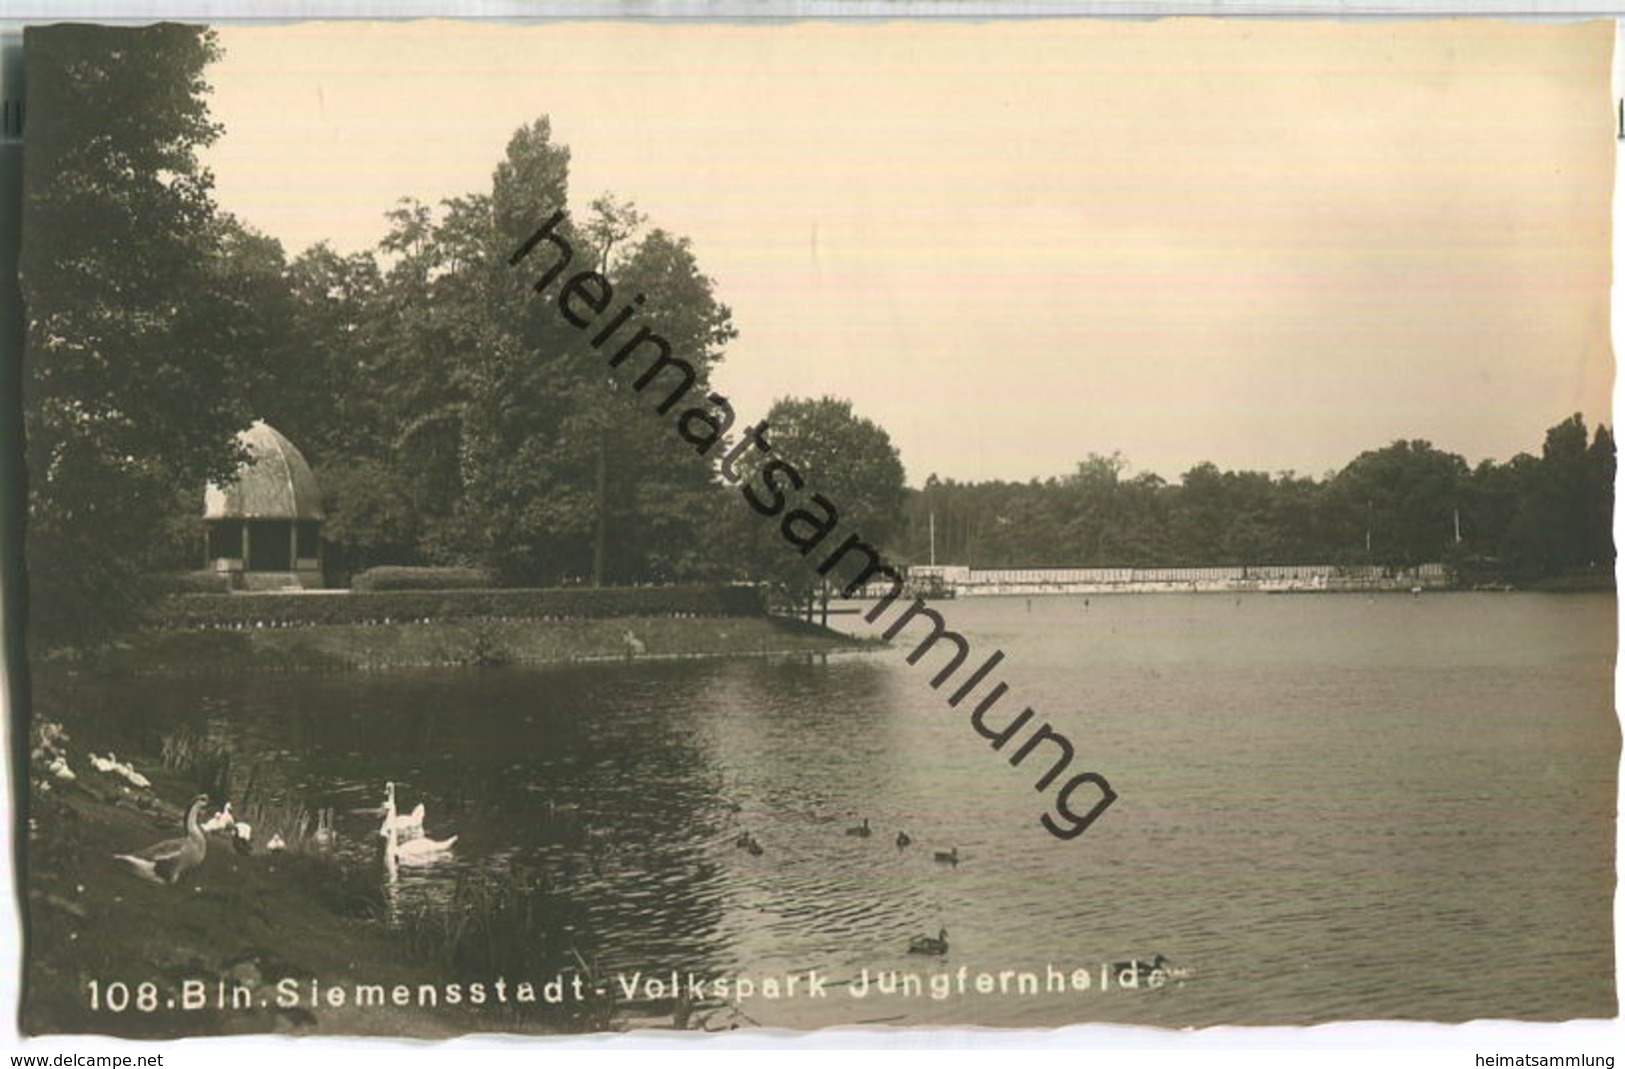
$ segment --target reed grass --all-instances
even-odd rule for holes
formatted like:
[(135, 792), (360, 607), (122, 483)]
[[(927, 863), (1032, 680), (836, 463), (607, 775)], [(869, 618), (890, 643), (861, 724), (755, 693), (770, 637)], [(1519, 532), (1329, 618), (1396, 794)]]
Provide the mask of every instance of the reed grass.
[(616, 1003), (611, 985), (606, 983), (593, 962), (578, 949), (573, 904), (552, 891), (548, 883), (512, 870), (504, 875), (463, 874), (443, 900), (420, 902), (398, 913), (395, 926), (410, 953), (452, 974), (539, 978), (581, 976), (584, 990), (591, 993), (602, 987), (607, 994), (551, 1007), (541, 1003), (515, 1008), (520, 1016), (567, 1017), (571, 1030), (602, 1031), (611, 1028)]
[(198, 790), (222, 801), (230, 797), (234, 759), (230, 747), (223, 741), (185, 730), (160, 736), (160, 761), (166, 770), (178, 772), (195, 784)]

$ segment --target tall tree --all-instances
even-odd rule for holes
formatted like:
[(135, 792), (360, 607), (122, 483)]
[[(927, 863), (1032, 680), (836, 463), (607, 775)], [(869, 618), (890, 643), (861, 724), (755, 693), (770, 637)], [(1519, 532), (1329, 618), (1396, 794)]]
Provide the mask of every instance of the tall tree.
[[(616, 372), (610, 390), (608, 449), (611, 498), (604, 513), (610, 525), (606, 541), (607, 577), (623, 582), (633, 579), (664, 581), (703, 578), (714, 562), (706, 554), (710, 539), (706, 522), (715, 505), (716, 480), (711, 464), (674, 432), (671, 416), (655, 418), (652, 399), (632, 389), (645, 366), (628, 363)], [(645, 315), (638, 320), (670, 343), (673, 351), (696, 368), (696, 382), (687, 395), (690, 404), (700, 404), (710, 389), (710, 371), (722, 360), (725, 346), (736, 335), (729, 308), (716, 298), (714, 281), (703, 273), (689, 241), (658, 228), (641, 237), (617, 266), (614, 282), (621, 293), (646, 294)]]
[(1594, 512), (1592, 488), (1593, 460), (1588, 455), (1588, 432), (1581, 414), (1575, 414), (1547, 431), (1542, 454), (1542, 490), (1539, 503), (1551, 531), (1552, 570), (1580, 569), (1596, 562), (1593, 556), (1594, 541), (1591, 529)]
[(1516, 578), (1531, 578), (1582, 572), (1611, 574), (1613, 558), (1612, 532), (1614, 447), (1611, 431), (1600, 425), (1589, 441), (1582, 415), (1576, 414), (1547, 430), (1540, 458), (1522, 454), (1505, 466), (1482, 468), (1473, 481), (1481, 501), (1493, 502), (1495, 524), (1484, 539)]
[[(643, 365), (634, 360), (617, 370), (559, 310), (560, 280), (541, 296), (527, 294), (524, 283), (549, 268), (560, 253), (549, 243), (519, 272), (508, 258), (553, 212), (567, 207), (569, 150), (554, 143), (545, 117), (515, 132), (487, 192), (454, 198), (434, 208), (408, 201), (395, 210), (378, 258), (389, 265), (373, 301), (366, 344), (373, 355), (385, 448), (376, 460), (406, 474), (403, 479), (345, 483), (345, 492), (370, 518), (351, 532), (361, 537), (369, 526), (394, 542), (416, 521), (421, 554), (432, 561), (483, 563), (511, 583), (662, 581), (696, 577), (708, 567), (700, 526), (714, 501), (711, 469), (661, 420), (650, 418), (650, 401), (632, 387)], [(734, 329), (687, 241), (658, 229), (638, 236), (643, 217), (632, 204), (604, 195), (585, 216), (564, 220), (555, 232), (573, 251), (566, 275), (601, 270), (624, 297), (643, 294), (636, 323), (657, 333), (696, 371), (695, 402), (707, 392), (708, 374)], [(346, 524), (342, 500), (335, 516), (336, 530)], [(368, 500), (371, 489), (388, 494), (388, 500)]]
[(1600, 569), (1612, 574), (1615, 557), (1613, 530), (1614, 488), (1617, 466), (1616, 447), (1609, 427), (1599, 425), (1595, 430), (1591, 444), (1587, 451), (1584, 480), (1584, 507), (1581, 519), (1585, 530), (1578, 563), (1592, 569)]
[(1453, 539), (1455, 510), (1461, 502), (1461, 489), (1467, 478), (1467, 465), (1461, 456), (1440, 451), (1424, 440), (1400, 441), (1382, 449), (1364, 452), (1336, 475), (1331, 490), (1331, 503), (1342, 519), (1344, 557), (1392, 567), (1410, 567), (1442, 559)]
[[(766, 418), (774, 458), (790, 462), (803, 477), (807, 493), (823, 494), (838, 510), (840, 537), (855, 532), (884, 554), (894, 536), (902, 534), (906, 476), (899, 454), (885, 430), (876, 423), (855, 413), (850, 401), (827, 396), (819, 399), (781, 398), (771, 408)], [(840, 576), (821, 580), (813, 567), (821, 557), (800, 558), (788, 547), (775, 526), (742, 509), (737, 522), (746, 525), (744, 543), (753, 576), (768, 576), (791, 603), (805, 602), (810, 616), (815, 595), (822, 594), (826, 608), (832, 585), (839, 585)], [(750, 456), (746, 469), (759, 468), (766, 457)], [(824, 554), (835, 547), (821, 544)]]
[(72, 25), (28, 29), (25, 37), (30, 125), (24, 180), (26, 232), (21, 264), (28, 325), (24, 379), (24, 422), (28, 471), (28, 559), (32, 638), (43, 644), (92, 642), (130, 621), (140, 606), (141, 578), (161, 541), (163, 517), (176, 490), (229, 475), (238, 458), (232, 435), (249, 424), (265, 373), (253, 329), (243, 333), (243, 276), (226, 269), (228, 228), (215, 216), (211, 176), (196, 154), (221, 133), (207, 110), (205, 68), (220, 53), (212, 30), (166, 24), (139, 29)]

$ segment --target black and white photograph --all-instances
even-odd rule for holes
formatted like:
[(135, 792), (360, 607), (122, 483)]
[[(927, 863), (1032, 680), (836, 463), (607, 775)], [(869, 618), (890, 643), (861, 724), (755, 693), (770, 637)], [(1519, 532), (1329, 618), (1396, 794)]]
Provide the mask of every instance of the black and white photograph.
[(17, 1026), (23, 1036), (413, 1038), (1127, 1026), (1153, 1031), (1408, 1022), (1615, 1020), (1616, 806), (1612, 199), (1625, 112), (1611, 88), (1612, 20), (788, 19), (36, 24), (25, 29), (18, 426), (24, 596), (7, 604), (27, 660), (11, 677), (16, 901), (23, 941)]

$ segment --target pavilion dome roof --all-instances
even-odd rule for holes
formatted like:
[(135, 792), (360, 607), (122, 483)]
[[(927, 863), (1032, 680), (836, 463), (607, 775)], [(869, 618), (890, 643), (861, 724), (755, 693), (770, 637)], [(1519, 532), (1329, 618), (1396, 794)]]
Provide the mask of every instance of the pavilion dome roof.
[(238, 480), (223, 487), (210, 482), (205, 491), (205, 519), (262, 519), (319, 520), (324, 518), (319, 488), (313, 472), (298, 449), (282, 434), (263, 421), (258, 421), (236, 438), (248, 453), (251, 460), (238, 468)]

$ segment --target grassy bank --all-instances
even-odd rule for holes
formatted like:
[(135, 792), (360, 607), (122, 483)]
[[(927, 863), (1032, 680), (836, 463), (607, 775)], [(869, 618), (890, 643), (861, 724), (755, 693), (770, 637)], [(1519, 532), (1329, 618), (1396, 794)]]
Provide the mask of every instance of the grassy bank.
[[(154, 772), (152, 789), (136, 788), (93, 770), (74, 748), (76, 779), (68, 782), (35, 769), (30, 798), (26, 887), (26, 959), (20, 1023), (28, 1034), (108, 1034), (136, 1038), (272, 1033), (446, 1037), (476, 1031), (580, 1032), (613, 1028), (608, 1004), (501, 1006), (494, 997), (481, 1007), (415, 1004), (422, 984), (440, 993), (462, 974), (435, 932), (423, 924), (395, 930), (384, 924), (384, 879), (380, 867), (349, 864), (322, 852), (237, 852), (225, 835), (212, 835), (205, 860), (172, 885), (143, 881), (113, 856), (180, 834), (182, 817), (174, 799), (189, 797), (193, 786), (181, 774)], [(357, 984), (413, 991), (412, 1004), (356, 1004)], [(335, 988), (350, 996), (336, 1006), (328, 995)], [(480, 970), (466, 978), (492, 980), (499, 974)], [(473, 918), (502, 919), (489, 910)], [(534, 954), (519, 964), (541, 965)]]
[(379, 669), (410, 667), (528, 664), (593, 660), (777, 655), (827, 652), (868, 647), (870, 643), (806, 623), (774, 617), (621, 617), (602, 619), (544, 620), (451, 619), (427, 623), (341, 624), (237, 630), (149, 630), (83, 660), (81, 669), (112, 674), (206, 674), (220, 672)]

